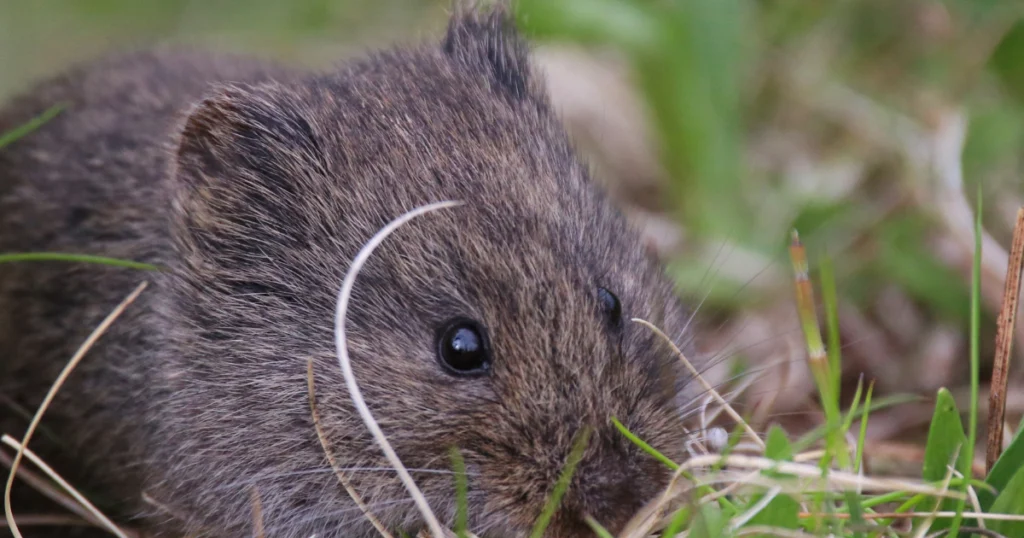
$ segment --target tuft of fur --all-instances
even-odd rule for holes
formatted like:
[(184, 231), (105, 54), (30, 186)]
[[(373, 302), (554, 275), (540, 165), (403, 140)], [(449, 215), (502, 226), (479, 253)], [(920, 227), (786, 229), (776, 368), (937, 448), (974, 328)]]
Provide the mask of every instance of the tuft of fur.
[[(0, 385), (0, 425), (18, 434), (24, 427), (12, 407), (35, 408), (66, 359), (110, 309), (143, 278), (153, 284), (87, 356), (45, 417), (36, 448), (128, 521), (156, 535), (241, 536), (252, 532), (251, 490), (258, 490), (267, 536), (370, 537), (375, 533), (333, 475), (313, 428), (306, 391), (306, 361), (314, 360), (318, 409), (333, 455), (374, 513), (389, 527), (411, 530), (421, 525), (419, 514), (353, 409), (336, 363), (332, 330), (335, 294), (354, 254), (380, 227), (411, 208), (444, 199), (462, 200), (466, 205), (420, 218), (399, 230), (380, 247), (358, 278), (347, 324), (355, 374), (382, 428), (443, 522), (453, 522), (456, 502), (447, 449), (457, 445), (468, 464), (471, 529), (484, 538), (524, 537), (546, 501), (580, 427), (591, 426), (595, 432), (548, 536), (572, 538), (586, 535), (585, 514), (616, 531), (668, 481), (668, 471), (621, 436), (609, 421), (612, 415), (669, 457), (685, 458), (679, 408), (693, 396), (669, 349), (629, 317), (644, 317), (679, 339), (688, 319), (661, 270), (579, 161), (529, 66), (527, 51), (502, 11), (456, 14), (441, 45), (380, 52), (327, 73), (302, 73), (248, 59), (168, 50), (122, 55), (82, 66), (42, 84), (0, 112), (0, 130), (10, 128), (60, 101), (69, 107), (44, 128), (0, 151), (0, 251), (82, 251), (160, 264), (168, 270), (158, 273), (59, 262), (0, 266)], [(484, 377), (453, 377), (439, 366), (434, 338), (445, 321), (459, 315), (477, 320), (488, 330), (494, 365)], [(599, 286), (612, 291), (622, 301), (622, 322), (613, 322), (600, 310)]]

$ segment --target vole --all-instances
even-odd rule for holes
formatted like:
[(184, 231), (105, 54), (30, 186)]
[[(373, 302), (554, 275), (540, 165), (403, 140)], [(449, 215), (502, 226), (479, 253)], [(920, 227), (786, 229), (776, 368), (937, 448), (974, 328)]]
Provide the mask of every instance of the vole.
[(253, 536), (255, 494), (266, 537), (376, 537), (376, 532), (333, 473), (312, 419), (306, 365), (313, 360), (316, 405), (328, 450), (372, 513), (389, 529), (413, 532), (425, 521), (353, 406), (335, 355), (334, 318), (338, 289), (357, 252), (382, 227), (413, 208), (450, 199), (462, 205), (432, 212), (399, 227), (375, 252), (357, 278), (345, 326), (354, 374), (376, 420), (441, 522), (453, 525), (457, 502), (449, 448), (458, 447), (467, 471), (469, 530), (484, 538), (526, 537), (585, 426), (593, 433), (546, 536), (571, 538), (591, 535), (583, 518), (591, 516), (614, 533), (665, 486), (672, 472), (621, 434), (612, 417), (669, 458), (684, 460), (686, 435), (680, 418), (696, 390), (670, 346), (632, 318), (648, 319), (684, 346), (690, 314), (641, 238), (590, 175), (558, 121), (506, 9), (456, 9), (441, 44), (376, 52), (326, 72), (306, 72), (253, 59), (167, 49), (123, 54), (82, 64), (14, 99), (0, 115), (0, 131), (12, 129), (57, 104), (64, 110), (33, 132), (0, 150), (0, 252), (77, 252), (155, 264), (157, 271), (56, 261), (0, 264), (0, 381), (5, 399), (0, 404), (4, 430), (19, 438), (27, 424), (13, 409), (35, 410), (58, 373), (96, 325), (142, 280), (150, 284), (102, 336), (60, 390), (31, 445), (129, 525), (157, 536)]

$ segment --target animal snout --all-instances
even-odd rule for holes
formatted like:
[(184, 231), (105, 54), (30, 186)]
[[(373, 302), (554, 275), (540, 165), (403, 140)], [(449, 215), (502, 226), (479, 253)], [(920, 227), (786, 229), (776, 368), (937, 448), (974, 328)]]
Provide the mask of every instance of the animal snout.
[(618, 533), (634, 515), (664, 488), (670, 477), (670, 470), (642, 452), (632, 450), (617, 440), (607, 440), (590, 450), (580, 462), (569, 489), (566, 493), (560, 511), (559, 532), (550, 536), (589, 536), (591, 531), (586, 523), (587, 517), (591, 517), (612, 533)]

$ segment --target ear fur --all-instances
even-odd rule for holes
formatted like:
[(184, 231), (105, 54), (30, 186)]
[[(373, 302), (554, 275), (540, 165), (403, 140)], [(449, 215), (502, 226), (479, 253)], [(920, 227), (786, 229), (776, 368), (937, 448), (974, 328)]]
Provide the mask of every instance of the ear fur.
[(227, 179), (229, 175), (244, 177), (250, 182), (266, 181), (261, 187), (272, 193), (283, 187), (272, 182), (288, 182), (288, 174), (294, 172), (297, 165), (312, 165), (319, 169), (323, 168), (321, 147), (313, 130), (305, 104), (287, 89), (275, 82), (256, 86), (231, 85), (219, 86), (189, 111), (179, 135), (175, 156), (174, 176), (180, 187), (193, 188)]
[(459, 2), (456, 6), (442, 44), (443, 52), (464, 67), (478, 71), (488, 76), (494, 83), (494, 87), (517, 99), (539, 98), (543, 95), (536, 86), (536, 77), (530, 65), (527, 45), (516, 30), (510, 8), (502, 3), (485, 10)]
[(304, 100), (291, 90), (277, 82), (254, 86), (219, 86), (191, 109), (181, 128), (171, 165), (171, 195), (175, 209), (172, 213), (176, 228), (175, 236), (183, 247), (194, 252), (215, 252), (222, 256), (227, 252), (241, 252), (256, 229), (274, 226), (292, 219), (303, 199), (328, 177), (326, 160), (313, 127), (316, 115), (308, 100)]

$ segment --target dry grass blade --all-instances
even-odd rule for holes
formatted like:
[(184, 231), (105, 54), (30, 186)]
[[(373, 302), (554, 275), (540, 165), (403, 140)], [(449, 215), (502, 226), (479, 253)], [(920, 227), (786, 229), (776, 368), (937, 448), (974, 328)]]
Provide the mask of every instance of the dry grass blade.
[[(980, 527), (977, 528), (973, 527), (967, 527), (961, 526), (961, 533), (971, 536), (977, 535), (989, 538), (1010, 538), (1002, 534)], [(949, 530), (942, 530), (927, 536), (927, 538), (944, 538), (951, 535)]]
[(681, 492), (679, 482), (686, 470), (680, 468), (675, 471), (671, 480), (658, 497), (641, 508), (631, 519), (620, 534), (623, 538), (643, 538), (649, 535), (654, 528), (659, 525), (670, 503), (678, 497)]
[(367, 405), (356, 382), (348, 353), (345, 326), (348, 305), (357, 275), (377, 247), (393, 232), (411, 219), (429, 212), (460, 205), (459, 202), (445, 201), (419, 207), (408, 212), (392, 221), (373, 236), (362, 248), (353, 261), (344, 279), (338, 295), (335, 322), (335, 338), (339, 365), (344, 376), (349, 394), (362, 419), (412, 497), (434, 538), (447, 535), (415, 482), (395, 452)]
[(719, 404), (725, 411), (735, 422), (743, 427), (746, 432), (758, 446), (762, 451), (765, 447), (764, 443), (753, 429), (701, 375), (684, 354), (667, 335), (656, 326), (645, 320), (638, 318), (632, 318), (632, 321), (639, 323), (647, 327), (667, 343), (701, 385)]
[[(8, 435), (3, 435), (0, 442), (16, 450), (23, 450), (24, 456), (67, 492), (74, 500), (78, 502), (88, 515), (86, 519), (94, 525), (108, 530), (117, 536), (135, 538), (134, 533), (129, 533), (117, 527), (107, 518), (91, 503), (52, 468), (36, 454), (15, 439)], [(10, 524), (10, 519), (7, 523), (14, 533), (15, 526)]]
[(944, 491), (926, 482), (893, 478), (875, 478), (844, 471), (830, 470), (827, 476), (823, 477), (820, 466), (816, 465), (773, 460), (765, 457), (758, 457), (735, 454), (724, 455), (710, 454), (711, 455), (692, 457), (679, 466), (686, 471), (723, 465), (736, 470), (770, 470), (787, 475), (819, 481), (838, 489), (860, 488), (859, 491), (868, 492), (891, 492), (898, 491), (959, 499), (964, 497), (963, 493), (952, 491)]
[[(872, 512), (861, 514), (860, 517), (866, 520), (889, 519), (910, 519), (926, 517), (949, 519), (957, 517), (957, 512), (951, 511), (943, 511), (939, 512)], [(1007, 521), (1024, 522), (1024, 515), (972, 512), (964, 512), (960, 515), (964, 518), (981, 519), (991, 521)], [(799, 512), (799, 518), (815, 518), (828, 517), (847, 520), (851, 517), (849, 513), (835, 512), (829, 514), (809, 512)]]
[(258, 488), (254, 486), (251, 490), (251, 500), (253, 517), (253, 521), (256, 538), (266, 538), (262, 506)]
[[(4, 508), (7, 521), (13, 535), (17, 538), (23, 538), (14, 520), (11, 508), (11, 493), (18, 467), (27, 450), (27, 446), (43, 415), (58, 391), (70, 374), (85, 355), (123, 312), (141, 293), (148, 283), (142, 282), (99, 324), (74, 354), (51, 387), (32, 420), (18, 447), (6, 484), (4, 496)], [(105, 528), (118, 537), (126, 538), (126, 534), (88, 502), (83, 503), (102, 523)], [(84, 500), (76, 497), (80, 502)]]
[(312, 417), (319, 442), (331, 467), (342, 486), (353, 500), (364, 515), (371, 523), (383, 538), (393, 538), (383, 525), (369, 509), (339, 466), (330, 450), (320, 422), (315, 400), (315, 390), (313, 370), (313, 360), (309, 359), (307, 366), (307, 383)]
[[(36, 491), (86, 521), (98, 526), (99, 522), (86, 510), (72, 498), (44, 478), (38, 475), (24, 466), (20, 466), (17, 472), (20, 479)], [(10, 470), (13, 461), (13, 457), (0, 449), (0, 463)], [(24, 516), (18, 519), (24, 521)], [(6, 526), (6, 521), (1, 522)]]
[(747, 527), (739, 530), (735, 533), (735, 537), (750, 536), (760, 537), (769, 536), (781, 538), (817, 538), (817, 535), (811, 534), (801, 531), (777, 527), (763, 526), (758, 525)]
[(1008, 375), (1012, 345), (1020, 294), (1022, 271), (1024, 271), (1024, 206), (1018, 210), (1007, 270), (1002, 306), (997, 323), (996, 347), (991, 381), (988, 420), (988, 432), (986, 456), (986, 473), (990, 472), (1001, 453), (1004, 433), (1005, 409), (1009, 375)]
[[(93, 523), (75, 516), (56, 514), (30, 514), (28, 515), (22, 515), (18, 517), (20, 526), (60, 526), (64, 527), (71, 526), (93, 526)], [(0, 528), (7, 527), (6, 521), (0, 521)]]

